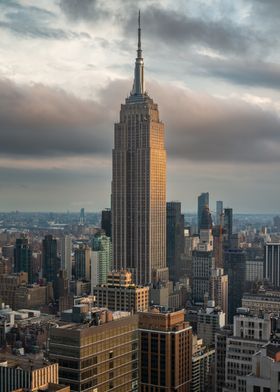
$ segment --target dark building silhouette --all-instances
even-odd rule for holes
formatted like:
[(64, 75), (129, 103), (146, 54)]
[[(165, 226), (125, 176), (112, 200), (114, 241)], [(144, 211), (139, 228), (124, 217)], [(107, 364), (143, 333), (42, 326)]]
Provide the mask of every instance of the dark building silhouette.
[(166, 207), (166, 244), (167, 266), (169, 269), (169, 274), (170, 280), (174, 281), (178, 281), (182, 275), (181, 260), (181, 255), (184, 249), (184, 216), (181, 212), (181, 202), (167, 202)]
[(233, 212), (232, 208), (225, 208), (224, 211), (224, 226), (225, 234), (224, 247), (228, 249), (232, 248), (231, 247), (231, 243), (233, 231)]
[(21, 272), (27, 272), (28, 274), (28, 281), (29, 283), (33, 283), (33, 278), (32, 257), (32, 251), (29, 244), (28, 243), (28, 239), (24, 238), (19, 238), (21, 239), (16, 239), (16, 242), (14, 250), (14, 272), (18, 273)]
[(42, 262), (43, 274), (43, 278), (46, 279), (46, 282), (54, 282), (57, 277), (59, 271), (60, 265), (59, 260), (57, 256), (57, 240), (52, 237), (54, 236), (50, 235), (46, 235), (42, 242)]
[(205, 193), (200, 193), (202, 194), (198, 196), (198, 204), (197, 217), (198, 233), (199, 233), (201, 225), (202, 214), (203, 210), (206, 205), (209, 206), (209, 193), (207, 192)]
[(106, 236), (111, 238), (112, 219), (111, 218), (111, 210), (109, 209), (104, 209), (106, 210), (102, 210), (101, 225), (101, 229), (103, 229), (105, 233)]
[(239, 249), (229, 249), (224, 252), (225, 268), (225, 272), (228, 276), (228, 319), (231, 324), (233, 321), (233, 317), (236, 313), (236, 309), (242, 305), (242, 297), (245, 289), (246, 273), (246, 255), (244, 251)]

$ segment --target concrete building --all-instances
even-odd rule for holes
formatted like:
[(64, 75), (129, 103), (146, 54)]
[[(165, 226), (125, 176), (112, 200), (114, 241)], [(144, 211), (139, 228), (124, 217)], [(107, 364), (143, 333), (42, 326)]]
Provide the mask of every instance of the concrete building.
[(215, 353), (215, 348), (207, 348), (203, 343), (203, 339), (198, 339), (195, 335), (193, 343), (192, 364), (192, 373), (191, 392), (204, 392), (213, 391), (214, 375)]
[(250, 313), (256, 315), (268, 313), (279, 313), (280, 305), (280, 291), (263, 291), (258, 293), (245, 293), (242, 298), (242, 307), (248, 308), (250, 309)]
[(249, 282), (262, 281), (263, 279), (263, 267), (264, 263), (263, 260), (246, 260), (246, 281)]
[(276, 288), (280, 288), (280, 243), (266, 243), (264, 249), (264, 265), (263, 274), (264, 272), (263, 278), (267, 280), (270, 284)]
[(269, 343), (259, 350), (260, 351), (253, 355), (252, 362), (252, 373), (246, 377), (246, 385), (247, 387), (246, 392), (278, 392), (280, 387), (280, 345), (279, 341), (274, 343)]
[(140, 359), (140, 390), (144, 392), (150, 392), (158, 390), (163, 390), (169, 392), (189, 392), (191, 385), (191, 367), (192, 345), (192, 330), (188, 323), (184, 322), (184, 311), (160, 313), (156, 308), (153, 311), (139, 314), (139, 332), (141, 356)]
[(192, 298), (195, 303), (203, 303), (204, 301), (205, 294), (208, 294), (208, 298), (210, 295), (210, 284), (211, 272), (214, 267), (213, 247), (212, 224), (212, 220), (210, 212), (208, 206), (205, 206), (202, 212), (200, 227), (200, 236), (199, 243), (196, 250), (192, 253)]
[(107, 276), (109, 272), (112, 268), (112, 245), (110, 237), (104, 235), (99, 236), (94, 236), (93, 243), (91, 255), (91, 282), (92, 288), (102, 284), (107, 284)]
[(223, 392), (223, 388), (225, 385), (226, 363), (226, 356), (227, 338), (232, 336), (233, 331), (231, 327), (225, 325), (221, 330), (216, 332), (215, 337), (215, 388), (215, 392)]
[(235, 391), (242, 392), (246, 392), (246, 376), (252, 372), (252, 356), (265, 344), (269, 341), (271, 332), (271, 323), (270, 316), (260, 317), (251, 316), (246, 309), (240, 308), (239, 312), (245, 313), (234, 316), (234, 321), (233, 336), (227, 338), (226, 366), (225, 385), (224, 392)]
[[(59, 363), (59, 381), (63, 384), (70, 385), (71, 391), (91, 391), (106, 392), (112, 390), (119, 392), (138, 392), (138, 315), (131, 316), (118, 312), (112, 313), (103, 309), (92, 310), (92, 318), (90, 322), (81, 324), (73, 322), (50, 330), (49, 353), (49, 357), (51, 360)], [(82, 303), (85, 313), (85, 317), (87, 317), (89, 309)]]
[(144, 64), (142, 55), (141, 42), (140, 15), (139, 18), (137, 59), (135, 63), (134, 84), (129, 97), (121, 107), (119, 123), (115, 124), (115, 131), (113, 155), (112, 206), (113, 266), (114, 270), (127, 269), (133, 273), (133, 279), (136, 284), (145, 285), (157, 280), (168, 280), (168, 270), (166, 266), (166, 154), (164, 136), (164, 126), (159, 117), (158, 107), (145, 91), (144, 82)]
[(215, 333), (225, 326), (225, 313), (218, 309), (209, 300), (209, 303), (205, 310), (201, 309), (198, 313), (197, 318), (197, 335), (199, 339), (203, 339), (204, 344), (207, 346), (215, 346)]
[(224, 274), (224, 270), (221, 268), (216, 268), (211, 271), (210, 286), (210, 295), (209, 299), (214, 301), (216, 306), (220, 308), (225, 314), (225, 320), (227, 323), (228, 311), (228, 276)]
[(22, 388), (31, 392), (34, 392), (47, 387), (49, 383), (53, 383), (58, 384), (58, 363), (49, 364), (41, 359), (29, 356), (30, 357), (20, 357), (7, 354), (0, 354), (0, 392), (10, 392)]
[(25, 272), (20, 272), (22, 273), (4, 274), (0, 275), (0, 296), (1, 300), (12, 308), (15, 309), (16, 297), (17, 289), (21, 286), (25, 286), (28, 282), (28, 274)]
[(132, 282), (131, 273), (127, 271), (114, 271), (108, 274), (108, 283), (105, 285), (101, 285), (93, 287), (92, 294), (95, 298), (96, 306), (101, 307), (106, 307), (113, 311), (121, 310), (122, 311), (144, 312), (148, 310), (149, 304), (149, 287), (139, 286), (133, 284)]

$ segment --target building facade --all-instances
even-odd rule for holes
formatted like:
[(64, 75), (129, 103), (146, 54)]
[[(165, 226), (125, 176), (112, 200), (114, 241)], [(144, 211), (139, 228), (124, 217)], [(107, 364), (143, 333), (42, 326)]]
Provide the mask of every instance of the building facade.
[(140, 392), (149, 392), (163, 390), (167, 392), (189, 392), (191, 385), (191, 369), (192, 347), (192, 330), (188, 323), (184, 322), (184, 311), (161, 313), (157, 310), (152, 311), (154, 312), (139, 313), (140, 350), (141, 354), (140, 361)]
[(144, 87), (144, 64), (142, 55), (141, 44), (140, 16), (139, 15), (138, 46), (135, 68), (134, 84), (130, 95), (121, 107), (119, 123), (115, 124), (115, 130), (113, 156), (112, 205), (113, 268), (117, 270), (122, 269), (128, 269), (133, 273), (135, 284), (147, 284), (159, 279), (168, 280), (168, 270), (166, 266), (166, 154), (164, 136), (164, 126), (159, 117), (158, 107), (147, 94)]
[(264, 258), (264, 266), (263, 273), (264, 273), (263, 277), (273, 286), (279, 288), (280, 286), (280, 243), (267, 243), (266, 245), (265, 243)]

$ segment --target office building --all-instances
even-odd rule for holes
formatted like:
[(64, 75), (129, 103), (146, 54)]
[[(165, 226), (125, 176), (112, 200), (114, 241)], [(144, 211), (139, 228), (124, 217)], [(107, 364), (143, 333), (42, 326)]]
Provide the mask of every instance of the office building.
[(85, 280), (89, 281), (91, 277), (90, 269), (91, 257), (91, 251), (90, 247), (84, 244), (80, 244), (78, 248), (74, 250), (75, 271), (75, 273), (76, 279), (81, 280)]
[(167, 266), (169, 270), (169, 279), (175, 282), (179, 280), (183, 272), (181, 255), (183, 254), (184, 246), (184, 216), (181, 212), (181, 202), (167, 202), (166, 207), (166, 246)]
[(224, 211), (224, 230), (225, 230), (224, 247), (227, 249), (232, 248), (231, 243), (233, 231), (233, 212), (232, 208), (225, 208)]
[(198, 233), (200, 233), (200, 229), (202, 216), (202, 213), (206, 205), (208, 208), (209, 204), (209, 194), (208, 192), (206, 193), (201, 193), (198, 197), (198, 204), (197, 217)]
[(100, 236), (95, 236), (93, 240), (92, 250), (91, 255), (91, 284), (93, 288), (98, 285), (107, 284), (107, 277), (109, 272), (112, 268), (112, 245), (110, 237), (103, 235)]
[(262, 281), (263, 279), (263, 267), (264, 263), (263, 260), (246, 260), (246, 280), (247, 282), (251, 282)]
[(169, 392), (190, 392), (191, 380), (192, 340), (192, 330), (188, 323), (184, 322), (184, 311), (170, 312), (162, 313), (155, 308), (153, 311), (139, 314), (139, 328), (140, 350), (141, 354), (140, 359), (140, 390), (144, 392), (150, 392), (158, 390), (163, 390)]
[(195, 335), (193, 341), (192, 366), (192, 373), (191, 392), (200, 392), (213, 391), (214, 376), (215, 354), (215, 349), (210, 347), (209, 348), (205, 346), (202, 339), (198, 339)]
[(231, 327), (227, 326), (221, 329), (221, 330), (216, 332), (215, 337), (215, 388), (215, 392), (222, 392), (225, 385), (226, 362), (226, 356), (227, 338), (231, 336), (233, 332)]
[(245, 293), (242, 298), (242, 307), (250, 309), (250, 313), (256, 315), (268, 313), (279, 313), (280, 305), (280, 291), (266, 291), (262, 290), (257, 293)]
[(120, 311), (138, 312), (141, 311), (143, 312), (148, 310), (149, 304), (149, 287), (139, 286), (132, 284), (131, 273), (127, 271), (113, 271), (108, 274), (107, 284), (93, 287), (92, 294), (95, 298), (95, 304), (99, 307), (106, 307), (113, 311), (121, 310)]
[(28, 282), (28, 274), (25, 272), (19, 272), (21, 273), (5, 274), (0, 275), (0, 296), (1, 300), (12, 308), (14, 309), (16, 304), (16, 295), (18, 292), (19, 287), (24, 286), (26, 286)]
[(106, 236), (110, 238), (112, 237), (112, 218), (111, 209), (104, 209), (106, 210), (102, 210), (101, 223), (101, 229), (104, 230)]
[(10, 392), (14, 390), (23, 389), (31, 392), (46, 388), (49, 383), (58, 383), (58, 363), (48, 364), (37, 356), (32, 359), (25, 357), (20, 357), (9, 354), (8, 355), (2, 354), (0, 358), (0, 392)]
[(246, 376), (252, 372), (252, 356), (265, 344), (269, 341), (271, 333), (271, 323), (270, 316), (266, 315), (263, 317), (257, 317), (250, 315), (246, 309), (241, 308), (239, 311), (245, 314), (238, 314), (234, 316), (234, 321), (233, 336), (227, 338), (226, 365), (225, 384), (226, 386), (223, 392), (235, 391), (246, 392)]
[(228, 310), (228, 276), (224, 274), (224, 272), (222, 268), (216, 268), (211, 270), (210, 287), (209, 299), (214, 301), (216, 306), (220, 308), (225, 314), (226, 320), (227, 322)]
[(69, 280), (70, 281), (72, 277), (72, 241), (71, 236), (67, 235), (65, 235), (61, 240), (61, 269), (65, 270), (66, 272), (66, 276)]
[(208, 206), (205, 206), (202, 212), (200, 228), (200, 236), (199, 243), (196, 250), (193, 251), (192, 260), (192, 298), (195, 303), (203, 303), (205, 295), (210, 296), (210, 284), (211, 272), (214, 267), (215, 261), (213, 255), (213, 246), (212, 225), (212, 221), (210, 212)]
[(32, 257), (32, 251), (28, 243), (28, 239), (26, 238), (18, 238), (20, 239), (16, 239), (16, 242), (14, 250), (14, 271), (15, 273), (26, 272), (28, 273), (28, 281), (29, 283), (33, 283), (33, 278)]
[(216, 201), (216, 222), (215, 222), (218, 226), (222, 224), (223, 207), (223, 201)]
[(280, 288), (280, 243), (266, 243), (264, 249), (264, 268), (263, 273), (264, 273), (263, 277), (273, 286), (276, 288)]
[(85, 214), (85, 209), (83, 208), (81, 208), (80, 211), (79, 223), (80, 225), (84, 225), (86, 221)]
[[(117, 312), (113, 313), (102, 309), (91, 309), (91, 320), (82, 324), (73, 321), (69, 324), (65, 324), (59, 327), (50, 329), (49, 354), (49, 359), (59, 363), (59, 381), (63, 384), (70, 385), (71, 391), (91, 391), (106, 392), (112, 390), (120, 392), (124, 391), (131, 392), (138, 392), (138, 319), (137, 315), (131, 316), (126, 313)], [(77, 312), (84, 313), (83, 321), (86, 321), (89, 313), (90, 308), (86, 304), (82, 304), (76, 307)], [(75, 317), (80, 315), (76, 312)]]
[(210, 301), (205, 309), (199, 309), (197, 316), (197, 335), (199, 339), (203, 339), (204, 344), (209, 347), (213, 347), (215, 344), (215, 333), (225, 326), (225, 313), (220, 310), (221, 309), (216, 308), (214, 302)]
[(42, 242), (42, 266), (43, 278), (45, 279), (47, 283), (49, 282), (53, 282), (57, 276), (60, 268), (60, 264), (59, 260), (57, 256), (57, 240), (52, 237), (54, 236), (50, 235), (46, 235)]
[(129, 97), (121, 107), (119, 123), (115, 124), (115, 131), (113, 155), (112, 206), (113, 266), (114, 270), (127, 269), (133, 273), (133, 278), (136, 284), (145, 285), (157, 280), (168, 280), (168, 270), (166, 266), (166, 154), (164, 136), (164, 126), (159, 117), (158, 107), (147, 94), (144, 87), (144, 66), (141, 47), (141, 32), (139, 19), (137, 56), (135, 64), (134, 85)]
[(279, 392), (280, 376), (280, 341), (275, 342), (270, 342), (260, 349), (260, 351), (253, 355), (252, 362), (252, 371), (246, 378), (246, 385), (247, 387), (246, 392)]
[(228, 276), (228, 299), (229, 297), (228, 306), (228, 320), (231, 324), (233, 321), (233, 317), (236, 313), (236, 309), (241, 306), (242, 297), (245, 289), (246, 271), (246, 256), (243, 250), (230, 249), (225, 252), (225, 272)]

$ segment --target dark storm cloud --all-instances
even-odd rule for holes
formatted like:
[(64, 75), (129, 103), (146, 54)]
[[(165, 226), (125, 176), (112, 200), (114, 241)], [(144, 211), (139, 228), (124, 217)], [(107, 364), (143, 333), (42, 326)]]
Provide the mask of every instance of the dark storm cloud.
[(0, 27), (8, 30), (23, 37), (49, 39), (71, 39), (85, 36), (89, 37), (88, 33), (78, 33), (70, 31), (66, 31), (60, 28), (51, 27), (51, 25), (55, 25), (56, 21), (56, 15), (49, 11), (39, 7), (23, 5), (14, 1), (9, 2), (1, 0), (0, 3), (0, 8), (2, 19), (0, 17)]
[(197, 66), (194, 72), (207, 77), (213, 77), (227, 80), (236, 84), (248, 86), (269, 88), (279, 90), (280, 86), (280, 64), (266, 62), (255, 60), (248, 60), (244, 59), (243, 61), (239, 59), (215, 59), (205, 56), (206, 57), (197, 58), (196, 66)]
[(101, 154), (108, 150), (107, 143), (111, 132), (107, 129), (108, 113), (105, 108), (96, 102), (80, 100), (64, 92), (41, 85), (27, 86), (20, 86), (3, 79), (0, 83), (0, 119), (1, 135), (0, 152), (6, 155), (10, 154), (32, 156), (74, 155), (92, 153)]
[[(24, 156), (29, 158), (75, 156), (110, 156), (113, 143), (113, 123), (117, 120), (120, 103), (130, 88), (130, 81), (113, 81), (99, 93), (99, 101), (83, 101), (63, 92), (39, 85), (28, 87), (19, 86), (7, 81), (0, 82), (0, 113), (1, 135), (0, 152), (2, 156)], [(174, 87), (152, 83), (148, 86), (151, 94), (159, 104), (161, 116), (166, 125), (166, 134), (168, 157), (186, 159), (192, 161), (250, 163), (262, 162), (267, 163), (280, 162), (280, 118), (274, 113), (238, 100), (228, 99), (218, 99), (205, 95), (199, 95)]]
[[(173, 10), (166, 9), (155, 6), (150, 6), (142, 12), (142, 17), (145, 27), (144, 32), (145, 36), (151, 37), (156, 41), (169, 45), (181, 46), (184, 44), (203, 45), (214, 49), (220, 52), (228, 52), (241, 53), (248, 52), (255, 49), (256, 44), (264, 43), (264, 38), (259, 37), (255, 31), (251, 30), (244, 31), (236, 24), (229, 20), (208, 20), (201, 18), (190, 17), (182, 12), (182, 14)], [(126, 31), (130, 33), (135, 30), (135, 13), (131, 13), (126, 25)]]

